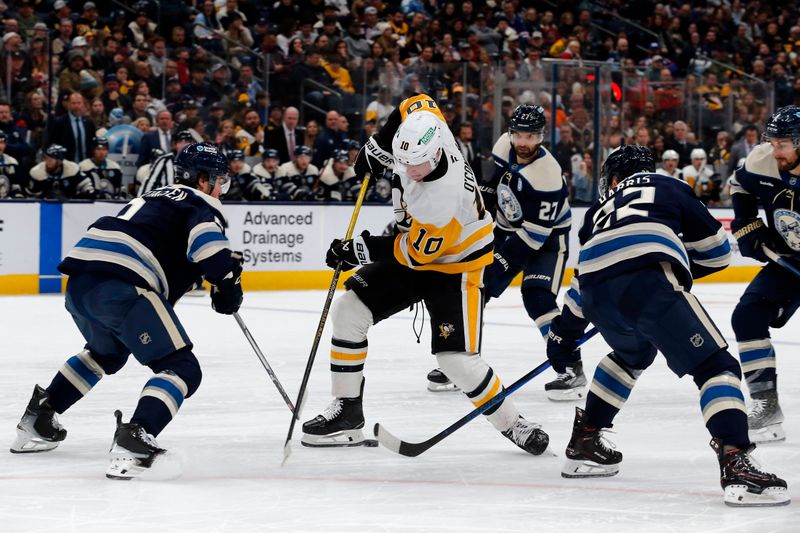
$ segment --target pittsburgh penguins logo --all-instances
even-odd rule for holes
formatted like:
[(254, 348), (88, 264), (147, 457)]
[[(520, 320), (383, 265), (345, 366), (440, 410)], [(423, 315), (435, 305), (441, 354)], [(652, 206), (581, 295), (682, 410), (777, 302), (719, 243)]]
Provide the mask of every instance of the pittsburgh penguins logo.
[(439, 325), (439, 329), (440, 333), (439, 336), (446, 339), (455, 332), (455, 328), (452, 324), (448, 323), (443, 323)]

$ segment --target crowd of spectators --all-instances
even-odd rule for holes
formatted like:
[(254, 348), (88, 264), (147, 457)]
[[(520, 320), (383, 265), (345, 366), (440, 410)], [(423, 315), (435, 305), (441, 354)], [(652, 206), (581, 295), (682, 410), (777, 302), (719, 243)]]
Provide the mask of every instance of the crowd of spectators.
[[(67, 0), (0, 0), (3, 31), (0, 61), (0, 196), (83, 197), (135, 195), (143, 185), (104, 171), (109, 160), (106, 132), (127, 123), (143, 132), (135, 164), (140, 173), (174, 150), (179, 131), (221, 146), (242, 178), (238, 199), (348, 201), (358, 189), (346, 172), (360, 144), (381, 125), (399, 99), (421, 90), (435, 97), (463, 152), (478, 173), (489, 168), (491, 146), (517, 103), (542, 104), (548, 117), (548, 146), (559, 160), (576, 204), (591, 202), (596, 194), (595, 178), (604, 154), (624, 142), (647, 145), (675, 176), (687, 180), (710, 206), (726, 204), (725, 179), (758, 140), (765, 120), (775, 107), (800, 102), (800, 18), (792, 6), (758, 1), (726, 0), (645, 2), (641, 1), (407, 0), (169, 0), (132, 2)], [(602, 113), (596, 113), (595, 88), (581, 65), (590, 60), (606, 64), (613, 90), (603, 91)], [(57, 183), (63, 176), (64, 161), (90, 168), (81, 188)], [(386, 182), (376, 181), (369, 199), (388, 201)], [(545, 59), (562, 59), (561, 78), (555, 78)], [(34, 184), (31, 171), (47, 162), (44, 182)]]

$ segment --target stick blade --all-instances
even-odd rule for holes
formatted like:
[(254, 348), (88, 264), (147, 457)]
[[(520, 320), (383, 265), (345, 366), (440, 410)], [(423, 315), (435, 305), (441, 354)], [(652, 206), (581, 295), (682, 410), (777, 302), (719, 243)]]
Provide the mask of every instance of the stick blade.
[(290, 440), (287, 440), (284, 446), (283, 451), (283, 458), (281, 463), (281, 467), (285, 466), (285, 465), (288, 460), (290, 456), (292, 451), (291, 442)]
[(414, 444), (403, 441), (391, 433), (378, 423), (376, 423), (374, 427), (374, 435), (382, 446), (398, 454), (409, 457), (415, 457), (424, 451), (425, 448)]

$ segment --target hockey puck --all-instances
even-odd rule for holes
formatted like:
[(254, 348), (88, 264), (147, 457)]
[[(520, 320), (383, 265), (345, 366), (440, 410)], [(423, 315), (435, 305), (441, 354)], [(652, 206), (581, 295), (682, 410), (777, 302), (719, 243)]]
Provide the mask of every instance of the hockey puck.
[(379, 442), (377, 440), (371, 439), (365, 439), (363, 442), (363, 446), (368, 447), (377, 447), (379, 446)]

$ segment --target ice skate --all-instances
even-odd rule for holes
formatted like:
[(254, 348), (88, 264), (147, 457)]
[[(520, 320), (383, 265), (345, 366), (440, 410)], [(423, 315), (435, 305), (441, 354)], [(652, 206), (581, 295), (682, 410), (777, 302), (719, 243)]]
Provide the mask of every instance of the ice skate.
[(558, 373), (556, 379), (545, 384), (545, 391), (549, 400), (556, 401), (572, 401), (584, 399), (586, 395), (586, 387), (587, 381), (582, 366), (582, 362), (578, 361), (572, 366), (566, 367), (565, 373)]
[(616, 475), (619, 471), (619, 466), (622, 460), (622, 453), (615, 450), (613, 444), (604, 438), (602, 428), (589, 427), (586, 414), (582, 409), (576, 407), (576, 414), (574, 422), (572, 435), (566, 449), (567, 460), (562, 470), (562, 477), (569, 478), (596, 477), (608, 477)]
[(720, 480), (724, 493), (725, 504), (731, 506), (775, 506), (786, 505), (790, 503), (790, 499), (785, 481), (774, 474), (763, 472), (758, 464), (751, 455), (756, 445), (752, 444), (745, 449), (722, 445), (718, 439), (712, 439), (710, 445), (717, 455), (720, 466)]
[(778, 397), (776, 388), (759, 392), (751, 395), (753, 401), (748, 414), (749, 439), (755, 443), (776, 442), (785, 440), (785, 435), (782, 425), (784, 418), (778, 402)]
[(118, 409), (115, 413), (117, 425), (112, 446), (110, 450), (111, 462), (106, 472), (106, 478), (120, 480), (129, 480), (139, 477), (150, 469), (154, 463), (166, 450), (159, 447), (154, 437), (146, 432), (138, 423), (122, 423), (122, 414)]
[(67, 432), (58, 422), (55, 410), (50, 404), (46, 390), (36, 385), (26, 410), (17, 426), (17, 436), (10, 448), (11, 453), (30, 453), (48, 451), (57, 447), (59, 443), (66, 438)]
[(376, 446), (378, 441), (365, 439), (362, 430), (365, 424), (364, 420), (361, 397), (355, 398), (335, 398), (327, 408), (319, 415), (303, 424), (303, 436), (301, 440), (301, 445), (309, 447), (337, 447)]
[(454, 383), (438, 368), (429, 372), (427, 376), (428, 382), (427, 389), (432, 392), (440, 392), (457, 391), (461, 389)]
[(511, 428), (502, 432), (502, 435), (509, 439), (520, 448), (533, 455), (541, 455), (546, 451), (549, 441), (549, 436), (542, 430), (540, 425), (526, 420), (521, 415)]

